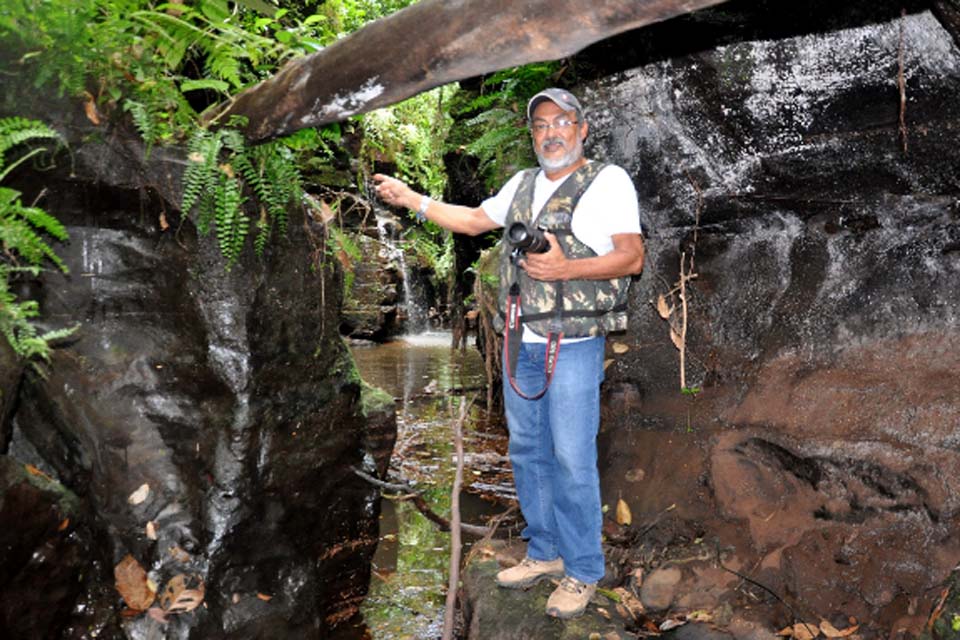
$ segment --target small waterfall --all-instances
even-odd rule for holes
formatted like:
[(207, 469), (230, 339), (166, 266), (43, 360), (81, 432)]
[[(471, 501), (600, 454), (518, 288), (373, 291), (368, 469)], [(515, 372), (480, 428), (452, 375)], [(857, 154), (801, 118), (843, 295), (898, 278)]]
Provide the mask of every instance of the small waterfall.
[(378, 235), (384, 253), (383, 258), (396, 265), (401, 279), (401, 293), (402, 299), (398, 301), (398, 311), (406, 334), (419, 334), (429, 329), (428, 307), (424, 290), (408, 265), (403, 248), (397, 233), (398, 225), (394, 217), (377, 212), (376, 216)]

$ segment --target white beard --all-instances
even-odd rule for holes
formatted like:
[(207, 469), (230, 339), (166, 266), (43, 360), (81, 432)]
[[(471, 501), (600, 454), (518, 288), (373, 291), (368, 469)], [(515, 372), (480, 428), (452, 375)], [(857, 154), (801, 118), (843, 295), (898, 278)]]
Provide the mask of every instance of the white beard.
[(553, 138), (544, 141), (539, 147), (535, 144), (534, 149), (539, 164), (544, 171), (556, 171), (564, 169), (571, 166), (580, 160), (583, 156), (583, 139), (577, 138), (575, 145), (560, 157), (552, 158), (547, 158), (542, 155), (540, 147), (542, 147), (548, 143), (557, 141), (557, 139)]

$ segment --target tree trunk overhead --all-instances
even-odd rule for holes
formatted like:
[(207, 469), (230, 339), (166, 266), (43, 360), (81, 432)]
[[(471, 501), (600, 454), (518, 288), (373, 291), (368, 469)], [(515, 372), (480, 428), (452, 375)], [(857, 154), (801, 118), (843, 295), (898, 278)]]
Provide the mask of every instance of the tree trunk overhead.
[(290, 62), (277, 75), (239, 94), (236, 99), (210, 115), (210, 121), (225, 122), (227, 117), (236, 115), (248, 118), (243, 132), (253, 141), (261, 141), (336, 121), (394, 103), (442, 84), (517, 65), (566, 57), (597, 41), (622, 32), (723, 2), (725, 0), (609, 0), (587, 3), (570, 0), (535, 0), (519, 4), (505, 0), (426, 0), (369, 25), (321, 51)]

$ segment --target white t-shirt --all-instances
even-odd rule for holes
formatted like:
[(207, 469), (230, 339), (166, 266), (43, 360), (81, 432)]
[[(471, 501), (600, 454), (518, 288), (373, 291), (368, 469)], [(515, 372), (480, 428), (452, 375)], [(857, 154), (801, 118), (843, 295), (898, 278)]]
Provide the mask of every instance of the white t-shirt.
[[(582, 196), (573, 213), (571, 226), (574, 236), (589, 247), (598, 255), (605, 255), (614, 249), (612, 235), (628, 233), (641, 234), (638, 200), (634, 185), (625, 170), (615, 165), (608, 165), (597, 176)], [(483, 201), (481, 207), (487, 216), (500, 226), (504, 225), (509, 209), (522, 178), (522, 172), (518, 172), (506, 183), (496, 195)], [(541, 169), (535, 179), (533, 204), (534, 218), (549, 198), (572, 173), (556, 181), (549, 180)], [(524, 326), (523, 342), (547, 342), (543, 338)]]

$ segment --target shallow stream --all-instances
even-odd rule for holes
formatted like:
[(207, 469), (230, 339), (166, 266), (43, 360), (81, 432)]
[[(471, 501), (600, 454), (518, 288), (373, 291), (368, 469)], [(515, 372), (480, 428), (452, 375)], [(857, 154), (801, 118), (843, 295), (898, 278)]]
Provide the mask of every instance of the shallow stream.
[[(484, 408), (486, 383), (482, 358), (475, 348), (451, 349), (450, 333), (430, 332), (383, 344), (357, 343), (350, 346), (363, 379), (392, 395), (396, 402), (398, 436), (391, 464), (391, 478), (400, 478), (421, 491), (432, 509), (447, 520), (450, 516), (450, 493), (455, 473), (453, 433), (462, 401), (472, 402), (464, 427), (464, 478), (460, 501), (462, 522), (483, 525), (488, 518), (505, 510), (512, 496), (512, 482), (506, 457), (507, 435), (500, 415), (488, 416)], [(450, 548), (449, 533), (441, 532), (408, 501), (383, 498), (379, 546), (373, 562), (370, 590), (362, 609), (364, 623), (337, 634), (338, 640), (368, 639), (373, 640), (439, 639), (441, 635)], [(465, 546), (474, 538), (464, 535)]]

